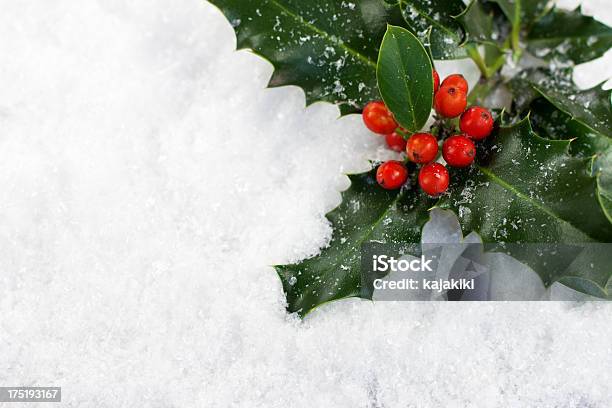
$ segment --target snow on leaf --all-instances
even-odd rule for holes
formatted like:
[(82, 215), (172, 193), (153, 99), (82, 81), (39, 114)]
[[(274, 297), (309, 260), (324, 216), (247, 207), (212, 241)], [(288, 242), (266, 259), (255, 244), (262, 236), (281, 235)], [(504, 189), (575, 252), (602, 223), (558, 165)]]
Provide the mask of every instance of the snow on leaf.
[[(360, 279), (361, 245), (368, 242), (399, 243), (420, 243), (421, 229), (428, 219), (428, 210), (432, 204), (432, 200), (417, 192), (412, 184), (399, 191), (389, 191), (382, 189), (375, 181), (375, 169), (369, 172), (350, 176), (351, 187), (342, 194), (342, 203), (327, 216), (334, 229), (332, 240), (327, 247), (323, 249), (319, 255), (296, 264), (276, 266), (277, 273), (282, 281), (287, 300), (287, 308), (289, 312), (296, 312), (302, 317), (323, 303), (344, 298), (361, 296), (360, 290), (361, 284)], [(360, 203), (357, 207), (353, 203)]]
[(317, 0), (210, 0), (213, 4), (220, 8), (230, 22), (241, 22), (233, 25), (236, 32), (238, 49), (251, 49), (271, 62), (275, 69), (269, 85), (273, 87), (289, 85), (297, 85), (304, 90), (308, 104), (324, 100), (338, 105), (343, 114), (358, 112), (367, 102), (380, 98), (376, 81), (376, 65), (379, 46), (387, 27), (387, 23), (399, 25), (404, 23), (397, 5), (388, 4), (383, 0), (359, 0), (351, 1)]
[[(441, 201), (440, 207), (452, 209), (459, 214), (463, 230), (479, 232), (485, 242), (558, 243), (612, 242), (612, 224), (608, 221), (597, 197), (597, 179), (588, 171), (591, 158), (572, 157), (568, 152), (570, 141), (554, 141), (541, 138), (533, 132), (528, 117), (517, 124), (510, 126), (502, 126), (484, 143), (479, 146), (478, 161), (472, 168), (456, 172), (453, 176), (457, 181), (447, 197)], [(581, 258), (566, 271), (569, 275), (556, 275), (529, 254), (522, 259), (516, 258), (538, 271), (546, 285), (571, 277), (573, 283), (582, 280), (593, 282), (600, 291), (592, 294), (601, 296), (612, 274), (609, 265), (597, 264), (597, 259)], [(587, 272), (582, 262), (594, 262), (596, 267)], [(494, 145), (500, 146), (494, 153), (490, 148)]]
[(455, 21), (453, 17), (461, 13), (464, 8), (463, 2), (459, 0), (400, 0), (399, 4), (402, 10), (403, 16), (412, 32), (424, 43), (428, 43), (430, 47), (434, 59), (450, 59), (463, 58), (467, 57), (465, 49), (461, 47), (463, 40), (463, 33), (460, 25)]
[(554, 9), (549, 12), (534, 25), (527, 36), (527, 48), (538, 57), (548, 60), (555, 60), (577, 64), (583, 63), (600, 57), (612, 47), (612, 28), (600, 22), (589, 16), (584, 16), (579, 8), (573, 11)]

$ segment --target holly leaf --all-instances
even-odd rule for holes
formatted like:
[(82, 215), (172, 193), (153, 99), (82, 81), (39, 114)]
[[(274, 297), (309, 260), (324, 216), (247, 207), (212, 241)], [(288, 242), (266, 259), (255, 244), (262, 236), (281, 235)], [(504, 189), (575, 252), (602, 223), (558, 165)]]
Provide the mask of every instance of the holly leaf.
[[(485, 142), (480, 145), (477, 166), (462, 170), (454, 169), (452, 189), (437, 205), (454, 210), (459, 215), (464, 233), (478, 231), (485, 242), (543, 243), (562, 244), (609, 242), (612, 238), (612, 227), (595, 193), (603, 181), (587, 171), (591, 159), (572, 157), (568, 152), (570, 141), (554, 141), (541, 138), (534, 134), (526, 119), (515, 125), (500, 128)], [(433, 201), (416, 190), (415, 181), (400, 191), (386, 191), (378, 186), (373, 171), (351, 176), (351, 187), (342, 194), (342, 203), (327, 216), (334, 230), (331, 242), (319, 255), (296, 264), (275, 267), (286, 295), (288, 311), (304, 316), (318, 306), (327, 302), (349, 297), (363, 297), (360, 278), (361, 245), (367, 241), (401, 245), (420, 242), (420, 235)], [(606, 287), (612, 274), (608, 257), (602, 255), (601, 249), (586, 250), (562, 273), (553, 271), (533, 245), (512, 255), (538, 272), (546, 286), (558, 281), (578, 290), (598, 297), (609, 297)]]
[(466, 42), (483, 43), (497, 45), (495, 40), (493, 37), (493, 14), (485, 10), (482, 4), (477, 0), (472, 0), (461, 14), (457, 15), (456, 19), (462, 26), (466, 33)]
[(411, 132), (417, 132), (423, 127), (430, 115), (433, 101), (433, 86), (432, 65), (428, 53), (416, 36), (407, 30), (400, 27), (389, 26), (382, 43), (379, 55), (377, 73), (378, 83), (382, 97), (386, 105), (393, 113), (398, 123), (405, 129)]
[[(544, 16), (550, 9), (551, 5), (551, 0), (522, 0), (521, 3), (521, 17), (522, 23), (525, 27), (529, 29), (532, 25), (534, 23)], [(508, 0), (501, 0), (506, 2)]]
[(566, 140), (571, 139), (569, 153), (575, 156), (587, 158), (593, 158), (592, 172), (597, 178), (597, 193), (602, 209), (612, 223), (612, 139), (592, 130), (557, 108), (545, 98), (538, 98), (531, 103), (531, 123), (538, 134), (547, 138), (555, 140)]
[(492, 2), (497, 4), (511, 24), (511, 31), (509, 40), (513, 50), (515, 62), (518, 62), (523, 51), (523, 46), (521, 43), (521, 39), (525, 31), (529, 31), (534, 23), (539, 20), (548, 7), (550, 0), (492, 0)]
[[(464, 232), (477, 231), (485, 242), (540, 243), (563, 244), (602, 242), (612, 242), (612, 227), (598, 200), (597, 193), (597, 179), (589, 171), (590, 158), (572, 157), (568, 152), (570, 142), (544, 139), (534, 134), (527, 118), (514, 125), (501, 127), (484, 143), (480, 144), (477, 163), (470, 168), (456, 171), (452, 177), (459, 181), (453, 185), (448, 196), (441, 201), (440, 207), (453, 209), (458, 215)], [(605, 258), (592, 251), (585, 251), (562, 275), (546, 267), (544, 258), (536, 250), (512, 255), (531, 267), (539, 274), (546, 285), (559, 281), (574, 288), (599, 297), (607, 297), (606, 286), (612, 275), (612, 268), (606, 262)]]
[(578, 64), (592, 60), (601, 56), (612, 47), (612, 28), (596, 20), (592, 17), (583, 15), (580, 7), (573, 11), (554, 9), (537, 21), (530, 31), (527, 37), (527, 47), (529, 51), (538, 57), (548, 60), (557, 60), (563, 62), (571, 62)]
[(533, 99), (538, 96), (542, 96), (558, 109), (567, 114), (574, 120), (592, 131), (612, 139), (612, 91), (603, 89), (601, 85), (585, 90), (578, 89), (571, 80), (571, 70), (550, 71), (538, 69), (524, 72), (513, 80), (513, 87), (516, 93), (522, 89), (526, 95), (530, 92), (523, 88), (530, 87), (535, 94), (528, 95)]
[[(465, 48), (470, 56), (485, 73), (485, 76), (489, 76), (496, 72), (503, 64), (505, 60), (504, 46), (503, 42), (507, 35), (508, 30), (504, 20), (500, 21), (501, 14), (497, 8), (493, 7), (488, 3), (486, 7), (477, 0), (472, 0), (464, 11), (455, 18), (462, 26), (466, 32), (465, 43)], [(484, 50), (484, 57), (483, 59), (477, 45), (481, 45)]]
[(538, 97), (530, 104), (529, 108), (531, 123), (535, 132), (539, 135), (546, 138), (554, 140), (572, 140), (569, 151), (571, 155), (582, 157), (592, 157), (593, 155), (600, 154), (612, 146), (612, 139), (594, 131), (580, 122), (574, 119), (569, 115), (555, 107), (552, 103), (543, 97)]
[(377, 183), (375, 177), (375, 169), (369, 172), (350, 176), (351, 184), (350, 188), (342, 193), (342, 203), (327, 215), (334, 232), (330, 243), (319, 255), (296, 264), (275, 267), (281, 280), (287, 300), (287, 311), (297, 313), (302, 317), (321, 304), (342, 298), (362, 296), (360, 278), (361, 244), (371, 241), (400, 244), (420, 242), (421, 230), (428, 218), (428, 211), (433, 201), (415, 191), (417, 187), (411, 184), (400, 190), (387, 191), (381, 188)]
[(506, 16), (513, 26), (519, 27), (523, 26), (528, 27), (543, 16), (551, 2), (550, 0), (492, 0), (493, 2), (498, 4)]
[(269, 84), (272, 87), (295, 85), (301, 87), (305, 92), (307, 104), (322, 101), (338, 104), (342, 114), (355, 113), (368, 102), (380, 98), (376, 81), (376, 65), (379, 47), (388, 23), (400, 25), (403, 21), (398, 5), (389, 5), (382, 0), (359, 0), (347, 1), (325, 0), (211, 0), (225, 15), (232, 24), (236, 33), (238, 49), (251, 49), (271, 62), (275, 69)]
[[(461, 47), (464, 35), (461, 26), (455, 21), (454, 16), (459, 15), (463, 10), (465, 6), (461, 0), (399, 0), (399, 5), (401, 8), (403, 16), (409, 27), (420, 39), (423, 43), (429, 44), (434, 59), (444, 60), (449, 59), (465, 58), (468, 56), (465, 49)], [(429, 28), (432, 33), (427, 37)]]

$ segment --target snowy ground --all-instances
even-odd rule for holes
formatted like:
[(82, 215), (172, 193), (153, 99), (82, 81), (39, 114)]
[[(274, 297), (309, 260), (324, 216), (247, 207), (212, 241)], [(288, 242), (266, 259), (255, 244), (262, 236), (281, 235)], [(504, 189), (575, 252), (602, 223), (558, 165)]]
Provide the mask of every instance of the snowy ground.
[[(381, 141), (364, 131), (358, 116), (336, 120), (336, 108), (321, 103), (305, 110), (302, 92), (294, 88), (264, 90), (272, 67), (248, 52), (235, 53), (233, 32), (215, 7), (198, 0), (44, 0), (0, 0), (0, 335), (0, 385), (53, 385), (63, 387), (64, 407), (424, 407), (428, 406), (609, 407), (612, 402), (612, 304), (553, 303), (463, 304), (340, 302), (323, 307), (303, 323), (285, 315), (281, 287), (270, 264), (295, 260), (316, 252), (331, 234), (323, 215), (338, 203), (340, 190), (348, 185), (341, 173), (366, 169), (368, 157), (382, 155)], [(596, 84), (610, 69), (612, 54), (594, 63), (577, 78), (583, 85)], [(609, 0), (587, 1), (584, 9), (612, 24)]]

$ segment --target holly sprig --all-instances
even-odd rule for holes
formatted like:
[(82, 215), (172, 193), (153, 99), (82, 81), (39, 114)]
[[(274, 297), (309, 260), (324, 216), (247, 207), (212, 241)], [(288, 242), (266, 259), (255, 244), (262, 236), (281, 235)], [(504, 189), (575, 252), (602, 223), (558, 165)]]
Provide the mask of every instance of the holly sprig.
[[(456, 211), (465, 232), (477, 231), (485, 242), (612, 242), (612, 115), (611, 94), (600, 87), (579, 91), (572, 81), (573, 66), (601, 56), (612, 46), (612, 29), (578, 10), (558, 10), (547, 0), (473, 0), (466, 5), (459, 0), (211, 0), (226, 16), (236, 31), (238, 48), (249, 48), (270, 61), (275, 67), (269, 86), (298, 85), (304, 90), (307, 104), (320, 100), (337, 104), (342, 114), (359, 113), (372, 100), (383, 100), (400, 127), (386, 139), (394, 149), (412, 134), (421, 130), (430, 116), (434, 95), (434, 60), (470, 57), (483, 75), (468, 97), (470, 103), (486, 104), (490, 94), (503, 90), (512, 96), (503, 113), (496, 111), (497, 125), (487, 140), (477, 144), (477, 155), (472, 166), (452, 171), (449, 192), (434, 199), (420, 190), (415, 163), (406, 163), (407, 180), (399, 190), (386, 190), (378, 186), (375, 171), (349, 176), (352, 186), (343, 193), (343, 202), (327, 216), (334, 230), (331, 242), (319, 255), (295, 264), (276, 267), (287, 296), (287, 309), (302, 316), (325, 302), (351, 296), (361, 296), (359, 277), (360, 246), (365, 242), (416, 243), (431, 207), (438, 206)], [(610, 298), (612, 291), (610, 266), (597, 264), (597, 259), (582, 259), (590, 268), (572, 267), (560, 275), (552, 275), (528, 252), (520, 260), (533, 268), (547, 285), (557, 281), (592, 295)], [(448, 139), (457, 124), (440, 117), (429, 130), (440, 139)]]

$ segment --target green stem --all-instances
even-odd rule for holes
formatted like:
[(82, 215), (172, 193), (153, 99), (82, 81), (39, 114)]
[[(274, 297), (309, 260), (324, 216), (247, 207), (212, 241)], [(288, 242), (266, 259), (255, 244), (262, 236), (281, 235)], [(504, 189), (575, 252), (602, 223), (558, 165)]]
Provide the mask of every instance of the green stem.
[(409, 138), (410, 134), (405, 131), (400, 127), (399, 126), (396, 130), (396, 133), (400, 135), (400, 136), (406, 140)]
[(469, 56), (475, 63), (479, 69), (483, 77), (487, 79), (491, 78), (498, 70), (502, 68), (505, 62), (505, 55), (501, 54), (493, 63), (491, 66), (488, 66), (478, 50), (477, 46), (475, 44), (471, 44), (466, 47)]
[(521, 17), (521, 2), (516, 0), (514, 11), (514, 20), (512, 26), (511, 40), (512, 48), (514, 53), (513, 56), (515, 62), (517, 62), (521, 59), (522, 51), (520, 44), (520, 39), (521, 23), (520, 25)]
[(489, 78), (489, 71), (484, 60), (478, 51), (477, 46), (473, 44), (470, 44), (465, 47), (470, 57), (475, 63), (479, 69), (481, 73), (485, 78)]

